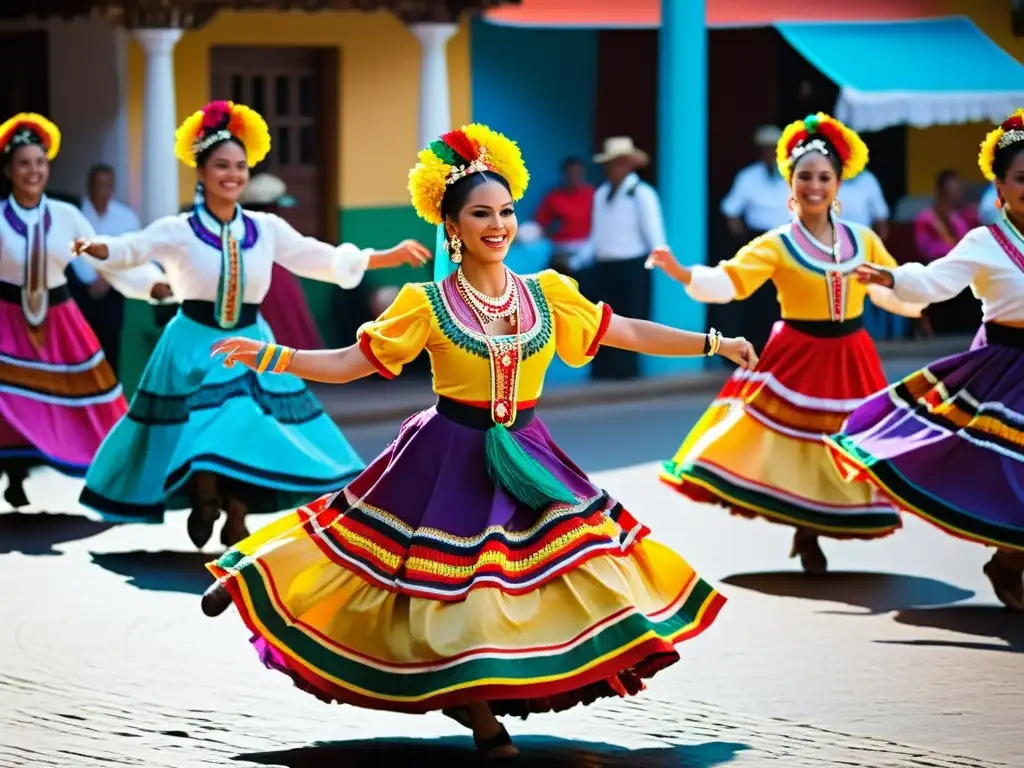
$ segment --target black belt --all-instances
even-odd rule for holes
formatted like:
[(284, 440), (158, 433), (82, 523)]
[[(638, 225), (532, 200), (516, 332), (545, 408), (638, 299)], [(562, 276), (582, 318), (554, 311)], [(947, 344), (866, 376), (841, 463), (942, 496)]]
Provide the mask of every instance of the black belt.
[(997, 345), (1010, 347), (1020, 349), (1024, 349), (1024, 328), (1015, 327), (1004, 325), (994, 322), (985, 322), (986, 342), (987, 345)]
[[(216, 319), (215, 302), (197, 300), (186, 300), (181, 302), (181, 313), (193, 321), (212, 328), (223, 328)], [(240, 329), (254, 324), (258, 318), (259, 304), (243, 303), (239, 319), (233, 329)]]
[[(491, 408), (482, 408), (464, 403), (445, 397), (439, 396), (436, 405), (436, 409), (439, 414), (463, 426), (484, 431), (495, 425), (491, 415)], [(526, 427), (531, 423), (535, 415), (535, 407), (518, 408), (515, 423), (508, 429), (515, 431)]]
[(863, 316), (839, 322), (829, 321), (794, 320), (784, 319), (785, 324), (795, 330), (819, 338), (840, 338), (855, 333), (863, 328)]
[[(21, 304), (23, 287), (5, 282), (0, 281), (0, 301), (15, 304)], [(65, 284), (48, 290), (48, 305), (52, 307), (67, 301), (71, 299), (71, 294), (67, 284)]]

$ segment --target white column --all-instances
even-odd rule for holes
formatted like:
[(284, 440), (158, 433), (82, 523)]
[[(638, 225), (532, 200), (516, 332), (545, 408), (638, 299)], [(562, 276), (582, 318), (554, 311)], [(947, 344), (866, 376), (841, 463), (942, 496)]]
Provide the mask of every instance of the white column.
[(177, 125), (173, 52), (183, 30), (171, 28), (137, 29), (133, 34), (145, 50), (146, 68), (143, 102), (142, 184), (143, 188), (141, 219), (147, 224), (160, 217), (177, 213), (179, 207), (178, 194), (178, 162), (174, 155), (175, 132)]
[(422, 60), (420, 79), (419, 146), (423, 148), (440, 135), (455, 128), (451, 122), (450, 92), (446, 48), (448, 42), (458, 29), (455, 23), (430, 22), (412, 23), (409, 27), (421, 42)]

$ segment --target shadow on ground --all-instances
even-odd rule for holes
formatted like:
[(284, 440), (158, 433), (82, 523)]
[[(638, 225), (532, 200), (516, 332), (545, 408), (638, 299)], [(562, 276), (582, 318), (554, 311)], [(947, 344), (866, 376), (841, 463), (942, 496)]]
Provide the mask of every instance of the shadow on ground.
[(132, 551), (117, 553), (90, 553), (93, 562), (106, 570), (128, 578), (128, 584), (139, 589), (157, 591), (169, 591), (201, 595), (214, 579), (205, 568), (205, 564), (216, 559), (217, 555), (199, 552), (151, 551)]
[[(320, 743), (288, 750), (238, 755), (235, 760), (270, 766), (281, 766), (285, 768), (332, 768), (364, 766), (373, 767), (408, 764), (411, 760), (424, 765), (443, 766), (447, 768), (468, 768), (485, 764), (467, 737), (450, 737), (438, 739), (382, 739)], [(511, 764), (532, 768), (712, 768), (730, 763), (740, 752), (750, 748), (746, 744), (719, 742), (631, 750), (613, 745), (574, 741), (550, 737), (525, 736), (515, 738), (523, 758)]]
[(920, 576), (880, 573), (832, 572), (817, 576), (799, 572), (765, 572), (733, 575), (723, 579), (723, 583), (767, 595), (833, 602), (863, 609), (865, 615), (876, 615), (909, 608), (945, 605), (971, 598), (975, 593), (945, 582)]
[(975, 605), (966, 605), (929, 609), (912, 609), (902, 611), (895, 616), (895, 621), (906, 626), (945, 630), (1001, 642), (981, 642), (965, 640), (937, 640), (933, 639), (911, 640), (894, 640), (876, 641), (881, 643), (941, 647), (955, 647), (974, 650), (986, 650), (1017, 653), (1024, 653), (1024, 623), (1021, 616), (1002, 607)]
[(62, 554), (53, 546), (92, 537), (109, 529), (113, 525), (89, 519), (85, 516), (62, 513), (38, 512), (29, 513), (16, 511), (0, 514), (0, 555), (16, 552), (32, 556), (52, 556)]

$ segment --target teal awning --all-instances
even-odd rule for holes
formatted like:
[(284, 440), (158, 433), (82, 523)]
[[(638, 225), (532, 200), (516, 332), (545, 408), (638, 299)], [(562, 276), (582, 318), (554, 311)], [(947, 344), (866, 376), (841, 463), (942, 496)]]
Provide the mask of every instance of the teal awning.
[(1018, 107), (1024, 107), (1024, 66), (990, 39), (967, 17), (940, 18), (889, 22), (780, 23), (775, 25), (788, 43), (841, 88), (835, 116), (857, 130), (879, 130), (891, 126), (908, 124), (918, 127), (979, 121), (1000, 122)]

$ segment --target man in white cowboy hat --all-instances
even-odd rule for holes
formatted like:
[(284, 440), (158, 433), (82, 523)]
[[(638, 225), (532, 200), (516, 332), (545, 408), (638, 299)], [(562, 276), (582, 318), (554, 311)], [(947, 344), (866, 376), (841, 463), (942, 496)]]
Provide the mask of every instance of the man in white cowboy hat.
[[(623, 315), (641, 318), (650, 317), (651, 277), (644, 264), (653, 250), (664, 245), (666, 240), (661, 206), (656, 190), (640, 178), (637, 171), (649, 164), (649, 154), (637, 148), (631, 137), (612, 137), (605, 140), (602, 152), (593, 157), (594, 161), (603, 165), (607, 180), (594, 193), (592, 228), (587, 244), (576, 253), (569, 265), (574, 272), (593, 264), (593, 299), (603, 301)], [(630, 379), (639, 376), (639, 359), (635, 353), (607, 348), (593, 362), (593, 377), (601, 379)]]

